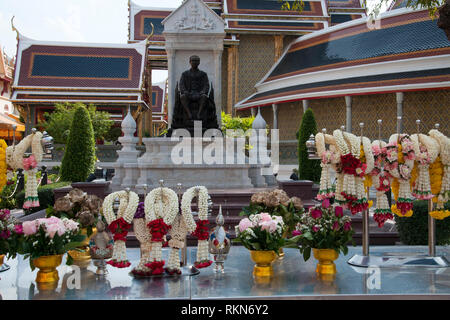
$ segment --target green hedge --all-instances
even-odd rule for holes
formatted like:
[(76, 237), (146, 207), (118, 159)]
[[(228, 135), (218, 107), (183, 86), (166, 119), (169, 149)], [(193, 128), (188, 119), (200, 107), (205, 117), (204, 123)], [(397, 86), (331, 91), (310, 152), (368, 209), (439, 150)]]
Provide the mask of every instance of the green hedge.
[[(401, 242), (407, 245), (428, 245), (428, 205), (427, 201), (415, 201), (413, 204), (413, 213), (412, 217), (406, 218), (395, 216), (395, 221)], [(436, 220), (436, 241), (437, 245), (445, 245), (450, 244), (450, 218), (442, 220)], [(450, 210), (450, 205), (448, 202), (445, 207)]]
[(61, 179), (65, 181), (80, 182), (85, 182), (89, 175), (89, 174), (94, 172), (96, 155), (95, 154), (95, 144), (93, 127), (91, 117), (85, 106), (79, 105), (75, 111), (66, 148), (61, 165)]
[(320, 164), (320, 160), (312, 160), (308, 159), (308, 155), (306, 145), (306, 141), (309, 140), (311, 134), (316, 135), (317, 131), (317, 126), (312, 109), (308, 108), (303, 115), (299, 131), (297, 132), (298, 144), (298, 149), (299, 167), (298, 176), (299, 180), (309, 180), (317, 183), (320, 182), (321, 169)]
[[(26, 211), (26, 214), (30, 214), (47, 208), (49, 206), (53, 206), (55, 202), (54, 195), (54, 189), (70, 186), (72, 182), (59, 182), (57, 183), (49, 184), (38, 188), (38, 195), (39, 199), (40, 207), (34, 208), (30, 208), (32, 209)], [(25, 191), (21, 191), (15, 196), (16, 204), (17, 208), (22, 208), (24, 203), (25, 195)]]

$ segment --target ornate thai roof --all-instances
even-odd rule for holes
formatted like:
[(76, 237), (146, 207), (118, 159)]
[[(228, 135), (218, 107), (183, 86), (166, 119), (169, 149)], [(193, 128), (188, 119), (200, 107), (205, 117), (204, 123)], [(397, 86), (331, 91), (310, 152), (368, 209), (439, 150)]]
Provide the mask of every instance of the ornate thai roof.
[(14, 91), (12, 101), (16, 103), (51, 103), (63, 100), (71, 102), (79, 101), (88, 103), (93, 102), (97, 104), (105, 103), (110, 104), (143, 104), (141, 88), (145, 63), (145, 41), (133, 44), (100, 44), (53, 42), (40, 41), (29, 39), (21, 35), (18, 44), (17, 63), (13, 86)]
[(366, 18), (355, 20), (301, 37), (289, 46), (280, 59), (256, 86), (257, 92), (234, 106), (239, 109), (289, 101), (325, 97), (398, 91), (417, 90), (450, 87), (450, 43), (442, 30), (437, 27), (436, 20), (431, 20), (426, 10), (415, 11), (408, 9), (399, 9), (382, 15), (379, 23), (369, 24)]
[[(217, 1), (204, 1), (214, 12), (223, 18), (226, 23), (226, 31), (228, 35), (247, 33), (270, 34), (289, 34), (300, 35), (307, 34), (313, 31), (320, 30), (332, 25), (360, 18), (365, 16), (365, 9), (359, 0), (346, 0), (342, 1), (328, 0), (320, 0), (304, 1), (304, 9), (301, 13), (281, 9), (281, 3), (277, 0), (215, 0)], [(162, 20), (169, 15), (175, 8), (165, 8), (143, 7), (129, 1), (130, 18), (129, 42), (144, 40), (151, 32), (150, 22), (154, 24), (155, 30), (152, 40), (153, 45), (164, 45)], [(231, 36), (227, 37), (231, 40)]]
[(166, 94), (167, 96), (166, 87), (166, 81), (162, 81), (164, 82), (154, 83), (152, 86), (152, 98), (151, 102), (152, 108), (152, 113), (153, 121), (160, 122), (164, 122), (165, 120), (166, 113), (164, 109), (164, 106), (166, 102)]

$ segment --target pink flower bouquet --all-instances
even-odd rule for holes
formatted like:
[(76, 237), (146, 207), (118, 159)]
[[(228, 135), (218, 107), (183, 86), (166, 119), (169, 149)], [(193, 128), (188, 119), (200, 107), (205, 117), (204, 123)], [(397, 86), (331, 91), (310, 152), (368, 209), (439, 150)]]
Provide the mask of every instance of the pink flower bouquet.
[(56, 255), (63, 254), (78, 247), (85, 238), (85, 236), (80, 234), (79, 224), (72, 220), (66, 218), (62, 219), (53, 216), (49, 218), (39, 219), (32, 221), (27, 221), (22, 224), (23, 236), (22, 252), (26, 258), (34, 259), (43, 256)]
[(242, 219), (236, 229), (236, 241), (241, 243), (249, 250), (275, 251), (278, 255), (280, 248), (284, 247), (285, 241), (283, 234), (286, 228), (281, 216), (272, 216), (264, 212), (257, 214), (251, 215), (247, 218)]

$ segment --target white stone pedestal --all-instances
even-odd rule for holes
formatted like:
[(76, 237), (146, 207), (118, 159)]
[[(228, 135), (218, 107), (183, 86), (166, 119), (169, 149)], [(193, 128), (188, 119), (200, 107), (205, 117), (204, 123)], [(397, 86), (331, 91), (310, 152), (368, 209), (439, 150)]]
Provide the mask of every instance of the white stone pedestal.
[[(203, 139), (198, 139), (185, 138), (184, 143), (191, 146), (191, 153), (185, 157), (185, 163), (179, 163), (183, 152), (174, 152), (180, 149), (180, 141), (175, 141), (170, 138), (144, 138), (143, 141), (146, 147), (146, 151), (143, 156), (138, 159), (137, 164), (139, 175), (136, 186), (129, 187), (139, 192), (143, 191), (143, 184), (147, 184), (149, 189), (159, 187), (159, 180), (163, 180), (166, 187), (174, 188), (181, 182), (184, 188), (200, 185), (210, 188), (219, 189), (242, 188), (250, 188), (254, 187), (249, 177), (250, 164), (246, 163), (238, 164), (233, 154), (234, 164), (221, 163), (216, 163), (210, 164), (202, 158), (203, 151), (214, 142)], [(226, 159), (226, 150), (223, 150), (223, 155), (222, 159)]]

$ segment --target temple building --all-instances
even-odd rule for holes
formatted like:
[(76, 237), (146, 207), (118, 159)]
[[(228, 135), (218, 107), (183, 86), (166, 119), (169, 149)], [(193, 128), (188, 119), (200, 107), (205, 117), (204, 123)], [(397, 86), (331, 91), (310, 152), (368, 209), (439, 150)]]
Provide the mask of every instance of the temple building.
[[(230, 114), (234, 112), (233, 105), (255, 92), (254, 86), (269, 70), (282, 54), (286, 47), (300, 36), (316, 31), (322, 30), (334, 25), (367, 16), (361, 0), (337, 1), (305, 1), (303, 12), (281, 10), (281, 3), (275, 0), (218, 0), (204, 2), (226, 22), (225, 30), (226, 34), (222, 59), (222, 84), (221, 91), (223, 111)], [(167, 55), (165, 49), (164, 28), (161, 22), (176, 8), (164, 8), (142, 7), (129, 0), (129, 44), (144, 40), (152, 31), (151, 23), (154, 27), (154, 34), (150, 41), (149, 54), (151, 69), (167, 69)]]
[(304, 110), (311, 107), (315, 115), (319, 130), (325, 128), (330, 132), (344, 125), (347, 130), (360, 135), (360, 122), (364, 123), (364, 134), (371, 139), (378, 138), (377, 119), (383, 119), (381, 138), (388, 139), (389, 135), (398, 131), (412, 134), (416, 132), (416, 119), (421, 120), (421, 131), (427, 132), (440, 122), (443, 134), (449, 135), (450, 107), (450, 44), (443, 30), (437, 27), (436, 19), (432, 20), (427, 10), (415, 10), (401, 8), (389, 10), (373, 23), (367, 23), (367, 19), (359, 19), (334, 26), (300, 37), (291, 44), (282, 56), (256, 84), (256, 92), (250, 94), (234, 106), (238, 114), (249, 114), (250, 110), (259, 109), (270, 127), (280, 129), (280, 151), (281, 163), (296, 163), (296, 135)]

